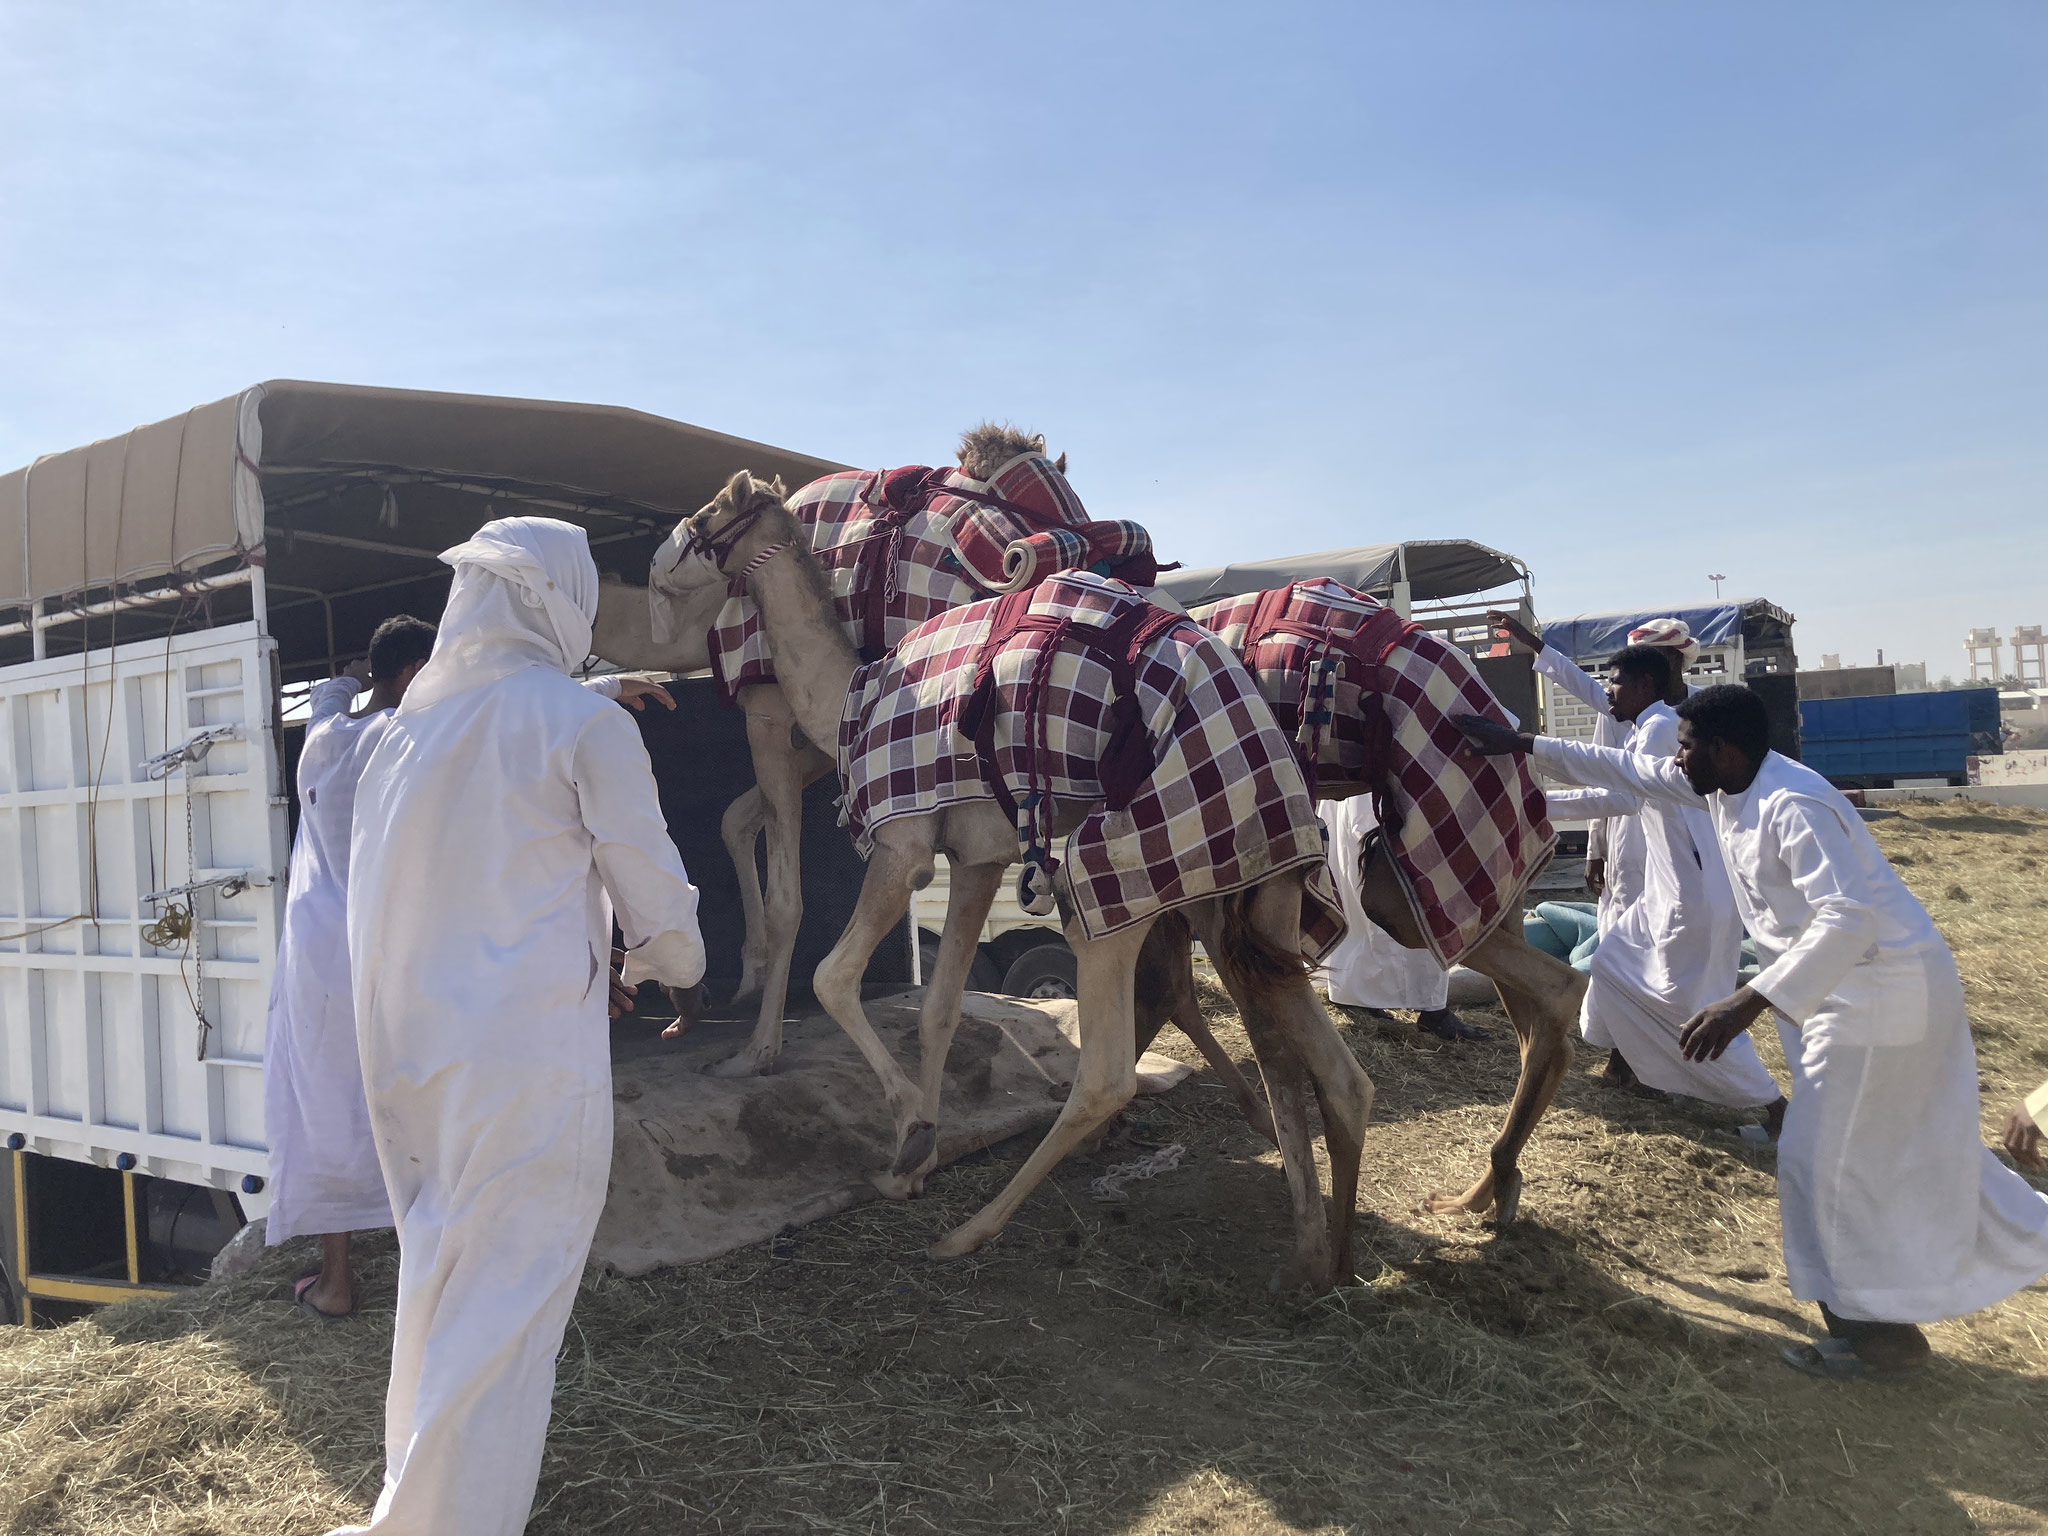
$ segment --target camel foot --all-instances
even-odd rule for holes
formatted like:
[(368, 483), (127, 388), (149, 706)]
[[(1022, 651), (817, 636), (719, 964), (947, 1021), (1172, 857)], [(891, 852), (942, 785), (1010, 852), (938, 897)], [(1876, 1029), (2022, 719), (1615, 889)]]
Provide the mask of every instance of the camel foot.
[(970, 1226), (962, 1226), (932, 1244), (928, 1251), (930, 1258), (941, 1260), (957, 1259), (971, 1255), (982, 1247), (985, 1240), (974, 1234)]
[(898, 1174), (891, 1170), (882, 1170), (869, 1173), (869, 1181), (884, 1198), (894, 1201), (907, 1201), (918, 1197), (922, 1194), (928, 1170), (920, 1169), (908, 1174)]
[(1421, 1206), (1422, 1212), (1430, 1215), (1482, 1214), (1494, 1205), (1494, 1175), (1490, 1172), (1462, 1195), (1433, 1195), (1426, 1199)]
[(1497, 1176), (1496, 1183), (1493, 1225), (1498, 1229), (1503, 1229), (1513, 1224), (1517, 1217), (1523, 1181), (1519, 1169), (1512, 1169)]
[(767, 1074), (772, 1068), (779, 1052), (747, 1047), (730, 1057), (706, 1065), (702, 1070), (707, 1075), (722, 1078), (738, 1078)]
[(918, 1169), (930, 1159), (936, 1147), (936, 1127), (932, 1122), (918, 1121), (912, 1123), (904, 1135), (889, 1171), (894, 1176), (906, 1175)]

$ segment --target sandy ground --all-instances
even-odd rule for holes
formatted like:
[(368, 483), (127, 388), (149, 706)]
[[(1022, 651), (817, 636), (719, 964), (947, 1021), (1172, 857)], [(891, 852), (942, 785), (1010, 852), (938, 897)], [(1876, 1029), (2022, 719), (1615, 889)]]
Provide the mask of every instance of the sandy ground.
[[(1489, 1044), (1449, 1046), (1361, 1013), (1340, 1020), (1380, 1091), (1367, 1151), (1360, 1285), (1319, 1301), (1265, 1289), (1288, 1232), (1278, 1164), (1205, 1076), (1128, 1112), (1108, 1145), (1063, 1167), (983, 1256), (940, 1266), (922, 1249), (999, 1187), (1026, 1149), (1012, 1142), (935, 1177), (926, 1198), (907, 1206), (870, 1205), (694, 1269), (587, 1281), (566, 1341), (534, 1532), (853, 1531), (1223, 1533), (1417, 1531), (2030, 1531), (2048, 1529), (2048, 1287), (1933, 1331), (1939, 1362), (1910, 1386), (1825, 1385), (1777, 1364), (1778, 1345), (1818, 1330), (1783, 1285), (1770, 1152), (1737, 1139), (1738, 1116), (1685, 1101), (1647, 1102), (1602, 1087), (1586, 1050), (1527, 1155), (1523, 1220), (1510, 1231), (1415, 1214), (1419, 1198), (1469, 1181), (1498, 1122), (1516, 1067), (1503, 1019)], [(302, 1321), (283, 1299), (305, 1256), (288, 1245), (247, 1279), (0, 1343), (0, 1531), (313, 1533), (366, 1510), (380, 1473), (379, 1410), (395, 1256), (388, 1240), (368, 1244), (362, 1316), (331, 1328)], [(2048, 814), (1947, 804), (1910, 810), (1873, 828), (1956, 946), (1979, 1038), (1987, 1128), (2048, 1068), (2040, 973), (2048, 930)], [(1182, 1164), (1104, 1205), (1087, 1188), (1097, 1174), (1171, 1142), (1188, 1147)], [(1248, 1055), (1228, 1010), (1216, 1010), (1226, 1041)]]

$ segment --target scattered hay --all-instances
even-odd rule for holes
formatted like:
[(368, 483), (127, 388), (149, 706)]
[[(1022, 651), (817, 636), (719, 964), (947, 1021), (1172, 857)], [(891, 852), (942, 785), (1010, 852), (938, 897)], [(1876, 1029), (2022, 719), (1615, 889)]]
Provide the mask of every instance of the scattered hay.
[[(1415, 1531), (1669, 1532), (2038, 1529), (2048, 1524), (2048, 1440), (2039, 1411), (2048, 1311), (2042, 1291), (1933, 1331), (1943, 1359), (1916, 1387), (1854, 1391), (1807, 1381), (1775, 1365), (1776, 1345), (1813, 1327), (1783, 1285), (1770, 1154), (1733, 1136), (1737, 1116), (1705, 1105), (1638, 1100), (1600, 1087), (1595, 1053), (1581, 1056), (1525, 1158), (1524, 1222), (1509, 1233), (1413, 1213), (1423, 1194), (1468, 1182), (1497, 1126), (1517, 1065), (1505, 1018), (1473, 1010), (1497, 1035), (1485, 1046), (1449, 1046), (1399, 1022), (1346, 1013), (1348, 1038), (1380, 1089), (1365, 1162), (1359, 1286), (1323, 1299), (1269, 1296), (1264, 1284), (1290, 1229), (1277, 1161), (1205, 1074), (1133, 1115), (1098, 1153), (1065, 1164), (983, 1256), (937, 1266), (922, 1248), (1000, 1188), (1026, 1149), (1010, 1144), (942, 1173), (919, 1203), (867, 1206), (692, 1270), (587, 1280), (566, 1339), (533, 1532), (1126, 1532), (1146, 1536)], [(0, 1531), (75, 1536), (319, 1533), (368, 1509), (381, 1473), (380, 1417), (395, 1257), (387, 1239), (364, 1244), (361, 1316), (346, 1326), (311, 1325), (286, 1299), (306, 1251), (287, 1244), (246, 1278), (35, 1335), (0, 1330)], [(1936, 908), (1955, 946), (1982, 1037), (1988, 1115), (2042, 1075), (2048, 1037), (2038, 1013), (2047, 885), (2023, 849), (2048, 848), (2048, 815), (1911, 807), (1873, 829), (1925, 897), (1958, 883), (1974, 898)], [(1189, 1158), (1112, 1208), (1087, 1200), (1087, 1180), (1145, 1146), (1184, 1141)], [(1205, 984), (1202, 1001), (1227, 1049), (1248, 1063), (1248, 1045), (1223, 995)]]

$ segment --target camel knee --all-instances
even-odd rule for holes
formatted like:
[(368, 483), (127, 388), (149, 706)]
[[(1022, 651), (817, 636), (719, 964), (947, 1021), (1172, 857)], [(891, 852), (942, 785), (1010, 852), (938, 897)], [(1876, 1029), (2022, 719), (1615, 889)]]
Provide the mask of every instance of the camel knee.
[(866, 970), (866, 957), (842, 955), (836, 947), (816, 967), (812, 980), (814, 996), (830, 1011), (859, 1003), (861, 982)]
[(1135, 1096), (1136, 1089), (1135, 1070), (1111, 1083), (1079, 1085), (1063, 1113), (1085, 1124), (1094, 1125), (1107, 1120), (1121, 1109)]

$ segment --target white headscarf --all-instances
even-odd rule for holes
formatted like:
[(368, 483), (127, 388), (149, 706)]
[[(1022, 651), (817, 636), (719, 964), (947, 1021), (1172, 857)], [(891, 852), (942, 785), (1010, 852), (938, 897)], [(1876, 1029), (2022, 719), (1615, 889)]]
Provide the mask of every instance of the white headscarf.
[(458, 693), (537, 664), (567, 675), (588, 657), (597, 609), (598, 578), (584, 529), (555, 519), (520, 517), (488, 522), (467, 541), (438, 557), (456, 571), (431, 658), (408, 689), (398, 713), (415, 713)]

